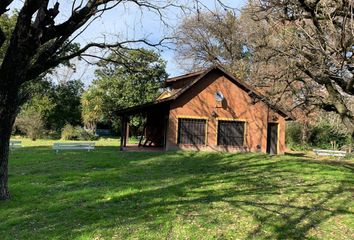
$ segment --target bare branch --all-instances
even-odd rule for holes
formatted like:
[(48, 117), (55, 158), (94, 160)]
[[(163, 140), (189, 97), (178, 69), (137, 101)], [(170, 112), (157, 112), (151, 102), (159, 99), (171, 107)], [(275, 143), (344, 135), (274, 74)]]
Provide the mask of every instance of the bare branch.
[[(71, 54), (61, 57), (55, 57), (53, 58), (51, 54), (44, 52), (38, 57), (36, 62), (33, 65), (28, 71), (27, 79), (32, 79), (40, 73), (57, 66), (64, 61), (67, 61), (76, 57), (79, 57), (88, 50), (92, 48), (107, 49), (121, 48), (122, 49), (132, 49), (125, 45), (141, 43), (151, 47), (158, 47), (163, 46), (164, 42), (171, 38), (165, 38), (158, 41), (160, 42), (152, 43), (145, 39), (135, 40), (128, 40), (116, 43), (109, 44), (105, 43), (90, 43), (85, 46), (79, 50)], [(99, 56), (96, 58), (100, 58)]]
[(14, 0), (1, 0), (0, 3), (0, 16), (9, 10), (8, 7), (13, 1)]

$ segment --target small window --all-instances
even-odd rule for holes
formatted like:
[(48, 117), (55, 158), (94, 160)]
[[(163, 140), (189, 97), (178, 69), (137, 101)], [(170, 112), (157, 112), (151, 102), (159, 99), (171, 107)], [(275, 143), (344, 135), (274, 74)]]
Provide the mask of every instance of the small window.
[(235, 146), (243, 146), (244, 144), (245, 123), (246, 122), (238, 121), (231, 121), (219, 120), (218, 123), (218, 130), (217, 143), (218, 145)]
[(206, 121), (205, 119), (195, 119), (179, 118), (178, 121), (178, 144), (186, 144), (201, 145), (205, 145)]

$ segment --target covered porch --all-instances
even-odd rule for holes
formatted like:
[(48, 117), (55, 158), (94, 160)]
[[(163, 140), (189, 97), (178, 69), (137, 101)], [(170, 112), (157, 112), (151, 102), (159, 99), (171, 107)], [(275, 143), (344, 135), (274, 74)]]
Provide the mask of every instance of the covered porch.
[[(143, 152), (147, 152), (164, 151), (166, 148), (166, 140), (168, 124), (169, 112), (170, 106), (169, 101), (159, 101), (156, 102), (129, 108), (118, 111), (118, 115), (121, 117), (120, 151)], [(130, 121), (133, 116), (142, 116), (145, 120), (145, 122), (141, 136), (140, 135), (138, 139), (138, 143), (133, 144), (129, 143), (130, 131), (129, 132)]]

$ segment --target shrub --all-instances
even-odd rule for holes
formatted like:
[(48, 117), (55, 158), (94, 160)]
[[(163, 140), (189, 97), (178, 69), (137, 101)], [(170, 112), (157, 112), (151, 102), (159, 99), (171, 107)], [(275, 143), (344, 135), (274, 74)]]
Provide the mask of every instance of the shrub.
[(18, 129), (23, 133), (29, 138), (34, 141), (44, 135), (45, 132), (44, 127), (44, 122), (41, 117), (40, 113), (34, 111), (28, 110), (20, 113), (16, 120), (15, 125), (14, 127)]
[(315, 147), (320, 148), (331, 149), (332, 147), (331, 142), (335, 142), (337, 147), (340, 148), (346, 145), (350, 145), (350, 139), (349, 134), (344, 131), (339, 127), (335, 124), (324, 120), (319, 120), (316, 124), (308, 126), (307, 133), (307, 138), (306, 143), (302, 143), (302, 131), (305, 126), (299, 123), (295, 122), (288, 123), (286, 133), (286, 139), (288, 147), (294, 150), (307, 150)]
[(300, 145), (301, 143), (301, 134), (302, 128), (300, 124), (296, 122), (291, 122), (287, 124), (286, 135), (286, 140), (288, 145)]
[(64, 140), (75, 140), (77, 137), (75, 129), (71, 124), (66, 124), (63, 128), (61, 134), (61, 139)]
[(62, 130), (61, 137), (62, 140), (96, 140), (97, 138), (94, 134), (90, 133), (81, 127), (79, 126), (75, 126), (75, 127), (69, 124), (66, 124)]
[(309, 141), (313, 147), (314, 146), (321, 148), (326, 148), (328, 149), (332, 147), (331, 142), (336, 142), (336, 145), (339, 147), (343, 146), (348, 143), (348, 141), (347, 143), (348, 138), (346, 134), (342, 132), (339, 132), (335, 127), (330, 124), (326, 122), (321, 122), (313, 126), (309, 137)]

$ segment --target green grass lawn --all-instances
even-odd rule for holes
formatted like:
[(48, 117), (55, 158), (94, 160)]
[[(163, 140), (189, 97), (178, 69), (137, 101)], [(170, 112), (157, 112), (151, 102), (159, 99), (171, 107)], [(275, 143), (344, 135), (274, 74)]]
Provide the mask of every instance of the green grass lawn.
[(354, 186), (353, 161), (347, 160), (342, 164), (335, 161), (317, 161), (306, 157), (286, 156), (271, 156), (256, 154), (199, 153), (191, 152), (141, 153), (118, 152), (118, 140), (99, 141), (97, 149), (91, 153), (80, 151), (67, 151), (56, 154), (50, 148), (51, 141), (38, 141), (34, 143), (26, 140), (24, 148), (12, 151), (10, 159), (10, 173), (9, 180), (12, 200), (0, 203), (0, 239), (177, 239), (354, 239), (354, 209), (353, 194)]

